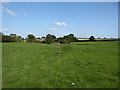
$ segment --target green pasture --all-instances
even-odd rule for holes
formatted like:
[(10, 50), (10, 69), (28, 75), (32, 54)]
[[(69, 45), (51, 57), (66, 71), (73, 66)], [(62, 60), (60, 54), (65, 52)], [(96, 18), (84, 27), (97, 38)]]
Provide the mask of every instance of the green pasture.
[[(2, 84), (3, 88), (117, 88), (118, 86), (118, 72), (118, 60), (118, 41), (104, 42), (100, 41), (102, 42), (76, 42), (72, 43), (69, 45), (65, 44), (61, 45), (52, 45), (37, 43), (22, 43), (18, 42), (12, 43), (3, 43), (2, 46)], [(74, 85), (70, 84), (74, 82)]]

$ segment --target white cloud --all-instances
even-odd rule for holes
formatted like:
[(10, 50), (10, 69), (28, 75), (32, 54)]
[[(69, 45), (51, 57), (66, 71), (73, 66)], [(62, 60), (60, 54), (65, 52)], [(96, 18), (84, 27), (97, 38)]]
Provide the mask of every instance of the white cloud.
[(55, 22), (54, 24), (58, 26), (66, 26), (68, 25), (64, 22)]
[(23, 12), (21, 12), (17, 14), (17, 13), (11, 10), (4, 7), (0, 7), (0, 13), (2, 11), (4, 13), (8, 14), (12, 16), (17, 16), (18, 14), (24, 16), (27, 16), (27, 14)]
[(2, 12), (8, 14), (12, 16), (17, 16), (17, 14), (13, 11), (6, 8), (5, 7), (0, 7), (1, 8), (2, 8)]
[(8, 29), (4, 28), (0, 28), (0, 31), (8, 31)]

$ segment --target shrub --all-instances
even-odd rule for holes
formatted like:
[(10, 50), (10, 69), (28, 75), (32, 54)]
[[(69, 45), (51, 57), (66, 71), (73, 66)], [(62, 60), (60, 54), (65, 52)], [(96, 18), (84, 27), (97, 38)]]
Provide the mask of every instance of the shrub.
[(92, 36), (88, 39), (91, 41), (95, 41), (95, 40), (94, 36)]

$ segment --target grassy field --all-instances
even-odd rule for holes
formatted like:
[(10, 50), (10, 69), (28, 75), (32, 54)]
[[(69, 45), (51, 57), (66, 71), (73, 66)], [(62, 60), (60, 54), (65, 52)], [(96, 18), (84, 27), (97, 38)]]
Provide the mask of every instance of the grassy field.
[[(117, 88), (118, 86), (118, 43), (119, 42), (116, 41), (112, 42), (76, 42), (69, 45), (51, 45), (36, 43), (3, 43), (2, 49), (3, 67), (3, 88), (63, 88), (61, 87), (68, 88)], [(72, 87), (71, 83), (75, 83)]]

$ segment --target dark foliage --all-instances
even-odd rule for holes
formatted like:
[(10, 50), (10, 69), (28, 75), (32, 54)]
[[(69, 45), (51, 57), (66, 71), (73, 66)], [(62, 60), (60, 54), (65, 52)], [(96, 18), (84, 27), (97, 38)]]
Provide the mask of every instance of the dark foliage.
[(32, 34), (30, 34), (26, 37), (28, 37), (27, 40), (29, 42), (35, 42), (35, 36)]
[(46, 36), (46, 43), (48, 44), (55, 43), (56, 39), (57, 38), (53, 35), (49, 34)]
[(95, 40), (94, 36), (92, 36), (88, 39), (91, 41), (95, 41)]

